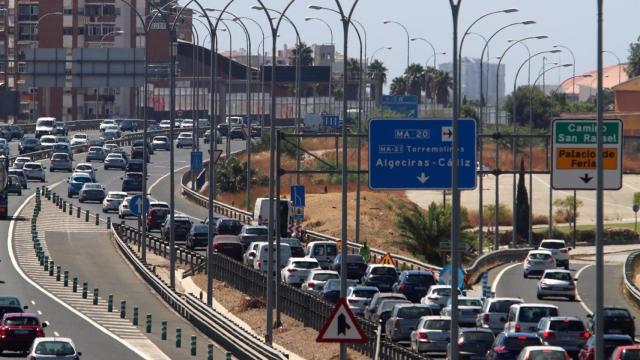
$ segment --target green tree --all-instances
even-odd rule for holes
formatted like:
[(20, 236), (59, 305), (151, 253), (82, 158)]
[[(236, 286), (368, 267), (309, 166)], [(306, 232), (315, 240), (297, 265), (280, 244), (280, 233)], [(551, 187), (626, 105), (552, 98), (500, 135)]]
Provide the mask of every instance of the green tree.
[(400, 76), (393, 79), (390, 86), (390, 91), (391, 95), (406, 95), (407, 91), (407, 84), (406, 79), (404, 76)]
[(631, 43), (629, 46), (628, 64), (625, 70), (630, 78), (640, 76), (640, 36), (636, 42)]
[(417, 96), (420, 101), (421, 97), (421, 92), (424, 87), (425, 81), (425, 70), (422, 65), (414, 63), (406, 68), (404, 75), (407, 85), (407, 90), (408, 94), (412, 95)]
[[(422, 255), (428, 263), (438, 265), (442, 265), (443, 259), (438, 249), (441, 242), (450, 241), (451, 237), (451, 206), (443, 206), (434, 202), (431, 203), (426, 211), (422, 209), (413, 203), (398, 206), (395, 212), (396, 221), (396, 225), (400, 232), (401, 244), (406, 250), (418, 255)], [(473, 244), (473, 235), (467, 232), (461, 232), (461, 243)], [(467, 229), (468, 225), (468, 218), (466, 209), (462, 209), (461, 213), (462, 227)]]
[[(229, 157), (221, 160), (218, 165), (216, 183), (219, 190), (223, 192), (234, 193), (242, 191), (246, 189), (247, 163), (243, 161), (243, 163), (235, 157)], [(251, 178), (252, 183), (255, 183), (256, 172), (252, 169)]]
[(290, 63), (295, 66), (297, 64), (298, 54), (299, 53), (302, 66), (313, 66), (313, 52), (311, 48), (304, 42), (300, 42), (302, 43), (296, 45), (296, 46), (292, 51), (292, 56), (290, 60)]
[(436, 74), (434, 87), (435, 95), (438, 103), (446, 107), (449, 103), (450, 91), (453, 85), (453, 80), (448, 72), (440, 71)]
[(477, 120), (479, 120), (479, 116), (477, 111), (477, 107), (472, 103), (465, 100), (467, 99), (463, 99), (463, 101), (461, 109), (461, 116), (464, 118), (471, 118)]
[[(576, 199), (573, 195), (570, 195), (560, 199), (556, 199), (553, 203), (558, 209), (556, 211), (556, 217), (562, 222), (569, 223), (570, 228), (572, 228), (574, 220), (576, 220), (579, 215), (578, 209), (582, 207), (583, 203), (580, 199)], [(576, 211), (573, 210), (575, 206)]]
[(516, 105), (515, 120), (519, 125), (528, 125), (530, 117), (530, 103), (531, 105), (533, 124), (534, 128), (538, 128), (545, 129), (549, 127), (551, 118), (555, 115), (553, 107), (553, 102), (550, 97), (546, 96), (538, 87), (521, 86), (516, 89), (515, 94), (508, 95), (505, 101), (504, 109), (509, 115), (513, 122), (513, 112), (514, 100)]
[(383, 87), (387, 80), (387, 76), (388, 70), (380, 60), (374, 60), (368, 67), (368, 76), (371, 81), (370, 88), (370, 92), (372, 95), (374, 100), (376, 101), (381, 98)]
[(427, 99), (435, 100), (436, 86), (436, 79), (440, 71), (435, 68), (427, 66), (424, 71), (425, 77), (424, 82), (425, 80), (425, 95)]
[(525, 184), (525, 174), (524, 159), (521, 159), (517, 189), (516, 204), (516, 222), (515, 226), (517, 235), (522, 239), (528, 239), (529, 230), (530, 226), (529, 219), (530, 208), (527, 190)]

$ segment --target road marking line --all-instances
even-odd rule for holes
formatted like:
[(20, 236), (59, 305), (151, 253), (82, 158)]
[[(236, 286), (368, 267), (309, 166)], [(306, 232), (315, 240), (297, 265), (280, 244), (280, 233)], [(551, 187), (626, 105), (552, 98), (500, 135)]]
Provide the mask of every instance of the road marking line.
[(36, 302), (33, 300), (30, 301), (32, 305), (36, 305)]
[[(126, 348), (132, 351), (142, 358), (152, 360), (153, 358), (140, 351), (135, 347), (133, 347), (127, 342), (117, 336), (107, 329), (75, 309), (66, 303), (59, 299), (54, 295), (46, 290), (26, 275), (20, 267), (13, 251), (13, 234), (16, 224), (16, 220), (12, 219), (9, 225), (7, 237), (7, 244), (9, 256), (13, 267), (21, 277), (39, 291), (70, 311), (93, 326), (97, 329), (121, 344)], [(16, 214), (20, 214), (21, 212), (35, 196), (35, 192), (25, 200), (16, 211)], [(51, 185), (51, 187), (57, 186), (65, 181), (63, 180)]]
[(492, 283), (491, 291), (495, 293), (497, 288), (497, 286), (505, 272), (513, 268), (522, 264), (523, 263), (519, 262), (508, 266), (501, 270), (497, 276), (494, 280), (493, 285)]
[[(582, 300), (582, 299), (579, 294), (578, 287), (577, 285), (576, 288), (576, 298), (580, 303), (584, 310), (589, 314), (593, 315), (593, 313), (589, 308)], [(586, 269), (595, 265), (592, 264), (591, 264), (584, 266), (577, 271), (575, 276), (576, 280), (579, 280), (579, 278), (582, 272)]]
[(60, 335), (57, 331), (54, 331), (54, 335), (57, 337), (61, 336)]
[(42, 315), (42, 312), (39, 310), (37, 310), (37, 314), (40, 315)]

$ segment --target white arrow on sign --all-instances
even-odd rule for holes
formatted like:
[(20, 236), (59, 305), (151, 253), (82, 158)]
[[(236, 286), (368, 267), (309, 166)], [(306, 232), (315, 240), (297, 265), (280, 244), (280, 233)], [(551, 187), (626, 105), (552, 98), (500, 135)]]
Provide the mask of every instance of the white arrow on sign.
[(417, 176), (417, 178), (422, 184), (426, 183), (426, 182), (429, 178), (429, 176), (426, 176), (424, 172), (419, 176)]

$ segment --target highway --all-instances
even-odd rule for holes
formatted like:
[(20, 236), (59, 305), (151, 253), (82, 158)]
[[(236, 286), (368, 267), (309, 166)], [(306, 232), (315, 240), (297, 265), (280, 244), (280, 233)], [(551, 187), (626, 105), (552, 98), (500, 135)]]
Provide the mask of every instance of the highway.
[[(195, 334), (199, 337), (198, 355), (206, 354), (206, 338), (177, 314), (164, 305), (160, 298), (148, 295), (154, 291), (145, 286), (143, 282), (117, 253), (110, 242), (96, 242), (88, 246), (78, 246), (84, 237), (66, 236), (66, 241), (56, 241), (54, 246), (49, 245), (52, 255), (66, 268), (72, 268), (78, 272), (79, 278), (89, 279), (97, 287), (101, 288), (101, 295), (112, 291), (117, 300), (119, 290), (138, 287), (139, 291), (129, 291), (125, 294), (130, 301), (140, 306), (141, 313), (150, 312), (156, 313), (152, 340), (171, 358), (188, 358), (188, 336)], [(0, 295), (15, 296), (28, 306), (30, 311), (38, 314), (43, 321), (47, 321), (51, 325), (44, 331), (48, 335), (72, 337), (83, 354), (83, 358), (96, 359), (132, 359), (144, 358), (122, 343), (99, 330), (84, 319), (32, 286), (25, 286), (26, 282), (16, 270), (11, 262), (5, 241), (0, 251)], [(169, 151), (164, 151), (153, 154), (148, 169), (149, 185), (167, 175), (169, 170)], [(120, 191), (122, 171), (116, 170), (104, 170), (101, 163), (93, 162), (97, 170), (97, 181), (104, 185), (107, 191)], [(173, 348), (173, 334), (169, 334), (169, 341), (162, 342), (159, 338), (160, 319), (170, 320), (171, 332), (176, 325), (183, 328), (183, 348), (181, 352)], [(46, 184), (66, 199), (66, 180), (71, 173), (46, 171)], [(24, 191), (22, 196), (10, 196), (10, 214), (15, 213), (26, 198), (33, 193), (34, 188), (44, 184), (30, 181), (28, 190)], [(175, 153), (176, 168), (189, 165), (190, 149), (177, 149)], [(79, 204), (77, 197), (67, 201), (86, 210), (106, 216), (101, 211), (101, 204)], [(11, 141), (10, 146), (11, 155), (18, 154), (17, 141)], [(2, 221), (0, 231), (8, 234), (10, 221)], [(75, 164), (85, 161), (85, 154), (74, 154)], [(232, 151), (242, 148), (245, 143), (233, 141)], [(116, 213), (111, 215), (113, 221), (119, 221)], [(82, 131), (94, 136), (98, 131)], [(135, 219), (127, 219), (126, 223), (135, 224)], [(215, 356), (222, 357), (222, 352), (218, 349)], [(51, 236), (54, 240), (62, 234), (58, 233)], [(47, 160), (41, 162), (44, 166), (48, 166)], [(109, 277), (99, 276), (109, 272)], [(180, 199), (180, 194), (176, 191), (176, 198)], [(177, 210), (188, 210), (182, 206)], [(180, 181), (176, 174), (176, 184)], [(121, 270), (113, 272), (113, 268)]]

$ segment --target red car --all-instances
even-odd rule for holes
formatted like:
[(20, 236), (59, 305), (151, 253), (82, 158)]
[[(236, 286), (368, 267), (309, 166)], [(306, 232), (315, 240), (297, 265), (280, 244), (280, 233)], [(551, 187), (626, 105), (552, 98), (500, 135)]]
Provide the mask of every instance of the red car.
[(213, 248), (214, 252), (220, 253), (241, 262), (243, 261), (243, 249), (242, 244), (239, 237), (234, 235), (216, 235), (213, 240)]
[(46, 323), (41, 323), (35, 314), (23, 313), (5, 313), (0, 323), (0, 354), (5, 350), (25, 352), (29, 350), (35, 338), (40, 337), (44, 337), (44, 332), (43, 328), (46, 327)]
[(613, 360), (624, 360), (637, 359), (640, 355), (640, 345), (628, 345), (626, 346), (618, 346), (613, 352), (610, 359)]
[[(634, 345), (633, 339), (627, 335), (620, 335), (604, 334), (604, 354), (606, 359), (608, 359), (616, 348), (623, 346), (630, 345)], [(580, 351), (579, 356), (579, 360), (595, 360), (595, 336), (591, 336), (587, 342), (584, 346)]]

